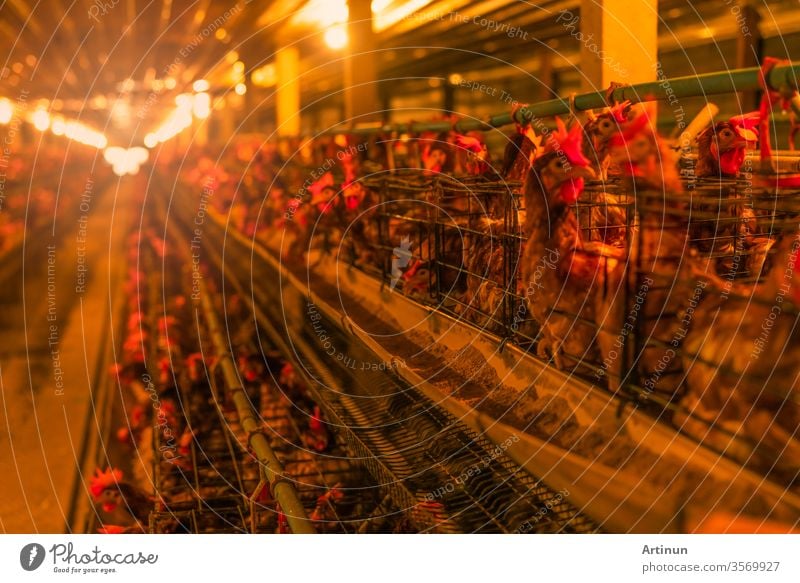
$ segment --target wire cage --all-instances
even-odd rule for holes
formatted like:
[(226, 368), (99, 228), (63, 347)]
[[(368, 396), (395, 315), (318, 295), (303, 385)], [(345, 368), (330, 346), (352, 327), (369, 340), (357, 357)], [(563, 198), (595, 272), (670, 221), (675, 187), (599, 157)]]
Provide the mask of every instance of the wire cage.
[[(635, 360), (625, 383), (626, 394), (701, 442), (782, 482), (794, 482), (797, 466), (787, 461), (796, 446), (794, 437), (799, 403), (791, 385), (799, 367), (795, 330), (797, 298), (785, 298), (794, 275), (794, 258), (798, 228), (798, 192), (765, 187), (759, 177), (747, 176), (743, 179), (687, 183), (686, 192), (666, 198), (655, 193), (642, 193), (638, 201), (640, 221), (633, 292), (644, 297), (633, 336)], [(782, 374), (786, 376), (777, 386), (775, 378)]]
[[(706, 443), (709, 429), (731, 435), (716, 440), (720, 450), (742, 461), (742, 457), (723, 446), (737, 436), (687, 409), (687, 363), (696, 355), (688, 354), (683, 341), (696, 319), (695, 313), (708, 305), (710, 280), (731, 295), (743, 295), (757, 287), (775, 268), (776, 250), (783, 238), (798, 232), (798, 192), (765, 187), (764, 181), (747, 171), (740, 179), (698, 179), (685, 171), (682, 193), (636, 189), (615, 181), (588, 183), (580, 199), (570, 209), (578, 226), (580, 244), (585, 255), (596, 255), (600, 266), (582, 291), (593, 310), (579, 313), (553, 312), (593, 331), (591, 344), (581, 355), (562, 355), (560, 367), (612, 390)], [(553, 356), (542, 350), (539, 324), (530, 316), (526, 286), (520, 268), (526, 240), (521, 228), (526, 210), (518, 184), (408, 173), (384, 177), (371, 185), (387, 209), (379, 214), (381, 241), (377, 242), (385, 254), (381, 277), (404, 293), (551, 360)], [(397, 262), (403, 238), (408, 236), (410, 259), (398, 275)], [(706, 429), (683, 428), (685, 418), (697, 421)], [(426, 267), (421, 281), (418, 269), (405, 269), (419, 262)], [(543, 269), (564, 267), (542, 258)], [(417, 279), (403, 277), (411, 270)]]
[(513, 284), (513, 257), (508, 257), (509, 239), (518, 235), (519, 223), (515, 207), (518, 203), (519, 184), (479, 177), (453, 177), (445, 175), (434, 175), (420, 170), (402, 170), (377, 178), (363, 179), (364, 184), (378, 194), (376, 221), (378, 225), (374, 246), (378, 251), (379, 276), (391, 287), (414, 298), (472, 322), (493, 333), (505, 336), (510, 307), (505, 295)]

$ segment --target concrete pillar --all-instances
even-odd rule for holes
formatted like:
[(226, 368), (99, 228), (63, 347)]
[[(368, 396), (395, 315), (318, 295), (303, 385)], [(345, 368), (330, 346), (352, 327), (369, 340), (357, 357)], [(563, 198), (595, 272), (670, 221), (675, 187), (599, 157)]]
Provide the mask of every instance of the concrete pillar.
[(299, 78), (301, 73), (299, 52), (297, 48), (292, 46), (286, 46), (277, 51), (275, 60), (277, 79), (276, 114), (279, 136), (297, 136), (300, 132), (300, 109), (301, 105), (300, 84)]
[[(730, 8), (732, 17), (736, 20), (739, 30), (737, 38), (736, 57), (736, 68), (754, 67), (759, 65), (762, 59), (763, 45), (760, 27), (761, 16), (758, 11), (748, 0), (737, 4)], [(743, 112), (759, 108), (758, 91), (747, 91), (740, 94), (740, 104)]]
[(556, 53), (556, 48), (552, 46), (552, 40), (548, 45), (547, 50), (543, 51), (541, 55), (541, 62), (537, 77), (539, 81), (535, 89), (535, 101), (543, 101), (553, 99), (558, 93), (558, 88), (556, 85), (556, 79), (553, 58)]
[(580, 67), (583, 74), (583, 91), (604, 90), (612, 81), (631, 84), (656, 80), (658, 14), (657, 9), (658, 0), (641, 0), (633, 4), (628, 0), (581, 0), (580, 31), (567, 31), (580, 42)]
[(349, 0), (348, 44), (346, 49), (345, 74), (345, 119), (349, 121), (357, 118), (356, 122), (381, 121), (382, 116), (373, 112), (381, 108), (377, 82), (377, 59), (374, 50), (378, 48), (374, 39), (372, 24), (371, 0)]

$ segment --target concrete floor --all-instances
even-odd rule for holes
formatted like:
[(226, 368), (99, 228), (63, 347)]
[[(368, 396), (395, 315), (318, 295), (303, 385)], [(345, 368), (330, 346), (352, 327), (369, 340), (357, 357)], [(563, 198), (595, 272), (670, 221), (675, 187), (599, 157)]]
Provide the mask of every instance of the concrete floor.
[[(88, 207), (80, 205), (86, 177), (78, 176), (71, 180), (69, 189), (62, 186), (53, 236), (51, 225), (42, 232), (27, 235), (24, 248), (5, 260), (21, 263), (17, 276), (0, 283), (0, 533), (64, 533), (75, 501), (85, 488), (79, 474), (100, 422), (93, 406), (100, 382), (107, 373), (112, 310), (110, 296), (116, 298), (119, 281), (127, 268), (125, 247), (129, 223), (136, 220), (130, 200), (133, 189), (132, 180), (101, 184), (98, 180), (89, 190)], [(86, 284), (82, 294), (76, 290), (80, 252), (85, 252)], [(85, 229), (85, 244), (80, 241), (81, 231)]]

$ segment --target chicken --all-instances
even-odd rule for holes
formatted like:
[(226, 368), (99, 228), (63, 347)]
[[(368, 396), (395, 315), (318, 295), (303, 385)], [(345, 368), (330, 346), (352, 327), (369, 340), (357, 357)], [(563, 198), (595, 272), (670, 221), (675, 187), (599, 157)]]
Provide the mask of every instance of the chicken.
[(505, 231), (503, 218), (496, 219), (487, 216), (482, 218), (476, 227), (466, 232), (463, 253), (463, 265), (466, 273), (464, 290), (459, 305), (459, 311), (468, 319), (487, 331), (502, 333), (501, 326), (503, 319), (503, 308), (506, 292), (503, 283), (506, 277), (505, 270), (505, 248), (501, 239)]
[(601, 180), (606, 180), (611, 176), (619, 176), (620, 168), (611, 165), (611, 158), (609, 150), (611, 138), (619, 132), (622, 125), (630, 121), (632, 109), (629, 101), (625, 101), (607, 108), (598, 114), (588, 112), (589, 116), (588, 120), (584, 125), (584, 132), (589, 139), (584, 145), (584, 155), (589, 159)]
[(585, 179), (596, 177), (582, 151), (582, 128), (576, 124), (568, 132), (561, 120), (557, 119), (557, 130), (548, 135), (542, 152), (536, 159), (524, 192), (525, 216), (524, 232), (527, 238), (521, 261), (521, 273), (531, 317), (542, 327), (536, 351), (542, 357), (551, 356), (558, 368), (565, 369), (593, 355), (595, 331), (587, 322), (592, 320), (591, 306), (586, 302), (586, 273), (592, 271), (590, 264), (597, 263), (596, 258), (585, 253), (581, 244), (576, 217), (571, 207), (578, 199), (583, 189)]
[(243, 387), (251, 404), (256, 411), (260, 410), (262, 387), (265, 377), (266, 370), (263, 360), (258, 352), (254, 351), (238, 356), (238, 366), (242, 381)]
[[(471, 321), (488, 331), (502, 333), (503, 309), (507, 293), (516, 291), (513, 287), (506, 289), (504, 283), (511, 274), (506, 273), (506, 248), (502, 237), (511, 234), (519, 219), (514, 217), (517, 212), (514, 196), (511, 192), (500, 192), (484, 204), (485, 212), (464, 231), (463, 259), (462, 263), (466, 272), (465, 288), (458, 306), (458, 311)], [(505, 183), (524, 182), (529, 173), (541, 141), (530, 126), (520, 127), (507, 146), (504, 158), (502, 177)], [(517, 322), (517, 329), (522, 322)]]
[(641, 113), (608, 139), (610, 163), (619, 165), (624, 184), (632, 188), (660, 191), (670, 195), (683, 192), (674, 152), (657, 133), (647, 114)]
[(453, 171), (453, 157), (451, 154), (451, 147), (448, 141), (442, 136), (429, 132), (419, 137), (417, 145), (421, 149), (420, 156), (422, 167), (427, 174), (434, 175), (445, 173), (449, 173)]
[(455, 135), (455, 144), (466, 156), (466, 161), (463, 166), (469, 175), (474, 176), (483, 176), (492, 173), (491, 158), (488, 149), (481, 132), (472, 132), (468, 135)]
[[(761, 171), (768, 174), (775, 174), (776, 170), (772, 156), (771, 134), (772, 134), (771, 120), (775, 104), (779, 104), (783, 111), (791, 110), (791, 100), (796, 98), (798, 94), (797, 90), (773, 90), (766, 81), (770, 72), (776, 65), (789, 63), (786, 61), (782, 61), (773, 57), (765, 57), (762, 62), (761, 73), (761, 83), (763, 90), (759, 110), (759, 145), (761, 160)], [(778, 186), (796, 186), (795, 182), (792, 177), (785, 179), (777, 178), (771, 183)], [(781, 184), (782, 180), (789, 181), (785, 184)]]
[[(705, 256), (716, 257), (715, 268), (718, 274), (728, 274), (732, 277), (736, 275), (742, 262), (739, 257), (744, 252), (748, 255), (744, 243), (754, 243), (752, 238), (744, 239), (737, 228), (736, 219), (751, 211), (738, 200), (739, 196), (733, 187), (715, 182), (711, 189), (695, 189), (692, 193), (690, 217), (690, 234), (692, 246)], [(738, 177), (745, 159), (747, 148), (755, 145), (758, 136), (752, 128), (759, 123), (759, 113), (755, 113), (733, 117), (728, 120), (711, 125), (697, 135), (698, 155), (694, 173), (695, 178), (710, 180), (733, 179)]]
[[(701, 252), (712, 255), (729, 248), (728, 256), (720, 259), (716, 272), (721, 275), (728, 274), (737, 267), (730, 255), (741, 253), (744, 257), (744, 269), (750, 276), (759, 278), (766, 262), (767, 254), (776, 241), (764, 233), (758, 227), (754, 210), (744, 204), (726, 204), (721, 198), (718, 204), (701, 203), (693, 205), (692, 213), (701, 212), (712, 218), (705, 220), (701, 217), (697, 226), (692, 229), (692, 236)], [(695, 174), (698, 178), (737, 178), (740, 174), (747, 148), (755, 146), (759, 139), (758, 133), (755, 129), (761, 121), (759, 111), (748, 114), (737, 116), (711, 126), (697, 136), (698, 156)], [(733, 221), (719, 226), (717, 217), (739, 218), (738, 232), (734, 232)], [(764, 180), (755, 180), (760, 184)]]
[(332, 440), (329, 432), (327, 428), (327, 423), (323, 420), (321, 411), (319, 407), (315, 405), (312, 414), (309, 419), (308, 430), (303, 436), (303, 441), (308, 448), (314, 451), (322, 453), (327, 450)]
[(156, 509), (156, 499), (139, 488), (123, 481), (123, 473), (119, 470), (108, 468), (103, 472), (98, 468), (90, 481), (90, 492), (95, 503), (100, 505), (104, 512), (115, 519), (119, 518), (121, 526), (128, 526), (135, 523), (145, 526), (148, 522), (149, 514)]
[(338, 521), (338, 516), (336, 510), (336, 505), (343, 500), (345, 495), (341, 488), (341, 484), (336, 485), (318, 497), (315, 507), (311, 514), (309, 515), (309, 519), (315, 522), (329, 522)]
[[(692, 302), (696, 302), (702, 294), (703, 286), (694, 272), (705, 273), (707, 265), (689, 248), (685, 218), (689, 201), (683, 194), (672, 152), (656, 132), (646, 115), (642, 114), (625, 126), (617, 136), (612, 137), (610, 155), (624, 170), (626, 188), (637, 193), (640, 216), (638, 230), (631, 230), (630, 255), (621, 255), (606, 273), (605, 284), (594, 297), (597, 323), (601, 330), (598, 341), (602, 358), (599, 376), (607, 375), (611, 390), (617, 390), (626, 368), (635, 364), (640, 385), (645, 389), (641, 397), (646, 400), (654, 394), (661, 394), (667, 400), (674, 398), (680, 386), (680, 360), (676, 356), (682, 337), (682, 323), (677, 316)], [(628, 339), (634, 334), (644, 342), (644, 346), (632, 347)], [(640, 351), (634, 355), (633, 348)]]
[(800, 235), (786, 236), (778, 247), (773, 268), (764, 283), (755, 285), (731, 284), (713, 276), (704, 300), (694, 313), (695, 323), (684, 340), (682, 357), (686, 375), (687, 392), (674, 419), (675, 423), (693, 436), (753, 467), (788, 482), (795, 481), (800, 466), (800, 441), (796, 435), (800, 422), (800, 400), (798, 396), (798, 374), (800, 370), (800, 328), (797, 324), (800, 301), (800, 272), (797, 268)]
[(377, 214), (380, 209), (377, 195), (354, 176), (343, 185), (343, 191), (345, 204), (341, 214), (343, 233), (343, 251), (345, 255), (342, 259), (362, 267), (374, 265), (378, 259), (378, 221)]
[[(507, 182), (521, 182), (521, 192), (525, 192), (525, 186), (537, 154), (542, 145), (542, 138), (536, 134), (530, 124), (524, 125), (517, 124), (517, 130), (506, 146), (501, 174)], [(512, 115), (515, 119), (518, 108), (514, 108)]]
[(747, 274), (752, 278), (758, 279), (770, 269), (770, 252), (776, 242), (775, 238), (763, 233), (761, 227), (759, 226), (755, 209), (746, 206), (739, 209), (740, 221), (738, 227), (738, 235), (741, 247), (745, 254), (744, 268)]
[(758, 111), (750, 114), (733, 117), (726, 121), (719, 122), (705, 129), (697, 136), (698, 156), (695, 168), (695, 176), (699, 178), (714, 177), (737, 178), (740, 174), (741, 168), (744, 162), (747, 148), (756, 146), (758, 135), (754, 128), (760, 123), (760, 117)]

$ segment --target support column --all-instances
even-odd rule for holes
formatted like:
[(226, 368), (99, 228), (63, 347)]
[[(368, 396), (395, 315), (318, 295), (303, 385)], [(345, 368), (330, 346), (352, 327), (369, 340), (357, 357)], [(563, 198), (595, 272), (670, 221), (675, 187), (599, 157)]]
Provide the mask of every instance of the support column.
[(377, 60), (376, 45), (372, 28), (372, 19), (371, 0), (349, 0), (348, 44), (346, 49), (345, 72), (345, 119), (349, 121), (358, 118), (356, 122), (381, 121), (382, 115), (375, 112), (381, 108), (377, 82)]
[(658, 17), (657, 12), (657, 0), (642, 0), (633, 4), (628, 0), (581, 0), (580, 35), (575, 30), (570, 32), (580, 43), (580, 67), (584, 77), (582, 91), (594, 91), (606, 89), (612, 81), (631, 84), (656, 80), (657, 44)]
[(556, 85), (555, 70), (553, 64), (553, 57), (556, 53), (556, 49), (553, 45), (553, 41), (550, 41), (546, 50), (542, 52), (541, 63), (537, 76), (539, 81), (535, 91), (535, 97), (537, 101), (545, 101), (551, 99), (558, 94), (558, 88)]
[[(735, 18), (739, 28), (739, 33), (737, 37), (736, 58), (736, 68), (754, 67), (759, 65), (763, 57), (762, 52), (763, 44), (760, 29), (761, 16), (755, 7), (745, 0), (734, 5), (730, 8), (733, 18)], [(758, 108), (757, 91), (746, 91), (740, 93), (740, 104), (743, 112)]]
[(277, 51), (275, 60), (277, 80), (276, 114), (279, 136), (297, 136), (300, 132), (300, 109), (301, 105), (300, 92), (300, 67), (299, 52), (296, 47), (284, 47)]

